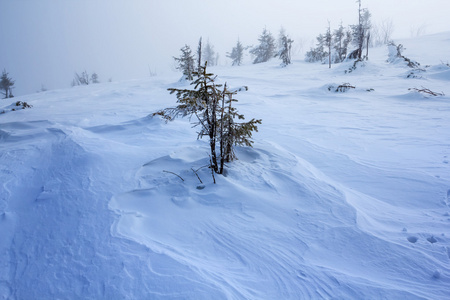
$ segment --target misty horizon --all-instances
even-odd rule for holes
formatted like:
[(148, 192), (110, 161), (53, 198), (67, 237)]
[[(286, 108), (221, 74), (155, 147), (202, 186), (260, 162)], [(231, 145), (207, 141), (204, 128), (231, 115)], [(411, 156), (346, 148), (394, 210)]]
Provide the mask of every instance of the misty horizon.
[[(205, 1), (119, 1), (107, 2), (102, 0), (92, 1), (10, 1), (0, 0), (0, 26), (3, 30), (3, 46), (0, 51), (0, 69), (5, 69), (16, 82), (14, 92), (16, 96), (33, 93), (42, 89), (57, 89), (69, 87), (75, 73), (88, 72), (98, 74), (101, 82), (126, 80), (175, 71), (173, 57), (179, 55), (180, 48), (187, 44), (194, 50), (200, 37), (205, 41), (209, 40), (219, 57), (219, 65), (229, 65), (230, 61), (226, 56), (238, 39), (246, 46), (255, 45), (262, 30), (266, 28), (276, 37), (282, 27), (294, 41), (295, 54), (299, 57), (313, 45), (315, 36), (326, 31), (329, 20), (333, 29), (338, 27), (341, 22), (345, 26), (356, 24), (358, 6), (354, 0), (342, 1), (320, 1), (314, 4), (304, 4), (293, 1), (229, 1), (225, 4)], [(416, 34), (429, 34), (449, 30), (450, 24), (445, 14), (448, 3), (441, 0), (429, 1), (423, 3), (399, 0), (394, 7), (387, 1), (367, 1), (362, 1), (362, 6), (372, 12), (372, 23), (377, 24), (385, 20), (391, 20), (394, 28), (393, 39), (406, 38)]]

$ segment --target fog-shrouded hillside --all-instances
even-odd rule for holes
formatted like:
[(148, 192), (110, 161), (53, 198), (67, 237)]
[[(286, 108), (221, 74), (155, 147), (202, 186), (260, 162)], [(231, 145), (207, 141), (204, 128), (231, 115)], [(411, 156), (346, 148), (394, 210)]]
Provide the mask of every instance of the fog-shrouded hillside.
[(236, 147), (238, 160), (227, 164), (225, 175), (216, 175), (214, 185), (209, 168), (209, 145), (206, 139), (197, 140), (197, 129), (188, 118), (167, 122), (152, 113), (176, 105), (176, 99), (166, 88), (188, 88), (188, 83), (179, 82), (180, 74), (54, 90), (0, 101), (0, 299), (447, 299), (450, 293), (450, 71), (449, 64), (450, 32), (401, 41), (405, 56), (420, 63), (420, 69), (411, 69), (400, 59), (388, 62), (388, 47), (370, 49), (368, 61), (349, 72), (352, 61), (331, 66), (304, 62), (302, 57), (294, 58), (293, 64), (282, 68), (277, 58), (262, 64), (210, 68), (220, 82), (232, 87), (248, 86), (248, 91), (238, 92), (236, 106), (246, 119), (261, 118), (262, 123), (253, 137), (253, 147)]
[[(96, 73), (100, 82), (119, 81), (143, 77), (153, 74), (164, 76), (174, 68), (172, 56), (178, 56), (180, 48), (187, 44), (195, 48), (201, 36), (205, 45), (209, 41), (213, 47), (220, 65), (229, 63), (227, 55), (239, 39), (245, 47), (257, 46), (260, 33), (265, 28), (277, 37), (282, 27), (294, 41), (292, 53), (307, 51), (316, 41), (315, 37), (326, 30), (328, 22), (333, 30), (339, 27), (358, 24), (360, 8), (371, 13), (371, 37), (374, 44), (379, 37), (388, 40), (450, 30), (450, 20), (447, 13), (450, 7), (447, 0), (414, 1), (398, 0), (394, 3), (389, 0), (336, 1), (328, 0), (302, 2), (289, 0), (266, 1), (250, 0), (245, 1), (231, 0), (224, 2), (197, 0), (184, 1), (180, 0), (170, 1), (127, 0), (65, 1), (46, 0), (34, 1), (0, 1), (0, 22), (2, 46), (0, 50), (0, 72), (6, 70), (15, 81), (13, 92), (16, 97), (39, 91), (69, 88), (76, 73)], [(387, 29), (389, 37), (383, 36)]]

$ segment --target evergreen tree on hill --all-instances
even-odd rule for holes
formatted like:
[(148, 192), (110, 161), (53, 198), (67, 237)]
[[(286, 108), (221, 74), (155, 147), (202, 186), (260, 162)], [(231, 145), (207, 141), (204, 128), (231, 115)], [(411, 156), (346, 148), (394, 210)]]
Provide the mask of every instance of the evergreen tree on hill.
[(323, 62), (326, 57), (328, 56), (328, 52), (325, 49), (325, 42), (326, 38), (323, 34), (319, 34), (316, 38), (317, 41), (316, 48), (312, 48), (307, 52), (305, 56), (305, 60), (308, 62)]
[(256, 56), (253, 62), (254, 64), (266, 62), (270, 60), (275, 54), (276, 48), (275, 44), (275, 40), (271, 33), (265, 28), (264, 29), (258, 40), (259, 40), (260, 44), (251, 50), (250, 49), (250, 53)]
[(227, 57), (231, 59), (232, 59), (232, 65), (234, 66), (238, 66), (242, 64), (243, 57), (244, 53), (244, 48), (239, 40), (239, 38), (235, 47), (234, 46), (231, 53), (227, 53)]
[(197, 49), (197, 71), (199, 72), (202, 66), (202, 37), (200, 37)]
[(285, 30), (281, 30), (278, 44), (279, 42), (279, 49), (277, 54), (275, 55), (278, 56), (282, 61), (282, 66), (286, 66), (290, 64), (291, 64), (291, 52), (293, 40), (288, 37), (284, 31)]
[(0, 78), (0, 89), (5, 96), (4, 98), (10, 98), (14, 97), (12, 94), (12, 88), (14, 85), (15, 81), (10, 78), (8, 72), (5, 71), (7, 70), (3, 70), (2, 75)]
[(351, 41), (351, 32), (345, 29), (341, 23), (338, 29), (335, 30), (333, 34), (333, 47), (335, 52), (334, 61), (335, 63), (339, 63), (344, 61), (345, 60), (347, 55), (348, 47)]
[(214, 50), (214, 46), (212, 46), (208, 40), (205, 47), (204, 46), (203, 55), (203, 60), (207, 62), (209, 66), (215, 66), (217, 63), (217, 58), (216, 54)]
[(93, 84), (95, 84), (100, 83), (98, 74), (94, 72), (91, 76), (91, 79), (90, 79)]
[(193, 80), (193, 74), (195, 70), (195, 60), (191, 50), (189, 46), (185, 45), (184, 47), (180, 49), (181, 51), (181, 56), (177, 58), (178, 57), (174, 57), (174, 58), (177, 63), (177, 69), (182, 71), (183, 74), (185, 79), (190, 81)]
[(352, 30), (353, 38), (352, 36), (353, 43), (356, 48), (349, 56), (349, 58), (354, 59), (361, 60), (363, 57), (363, 49), (366, 44), (367, 50), (366, 59), (368, 55), (368, 48), (370, 36), (371, 21), (370, 20), (371, 16), (370, 12), (366, 9), (361, 9), (361, 0), (358, 0), (359, 7), (358, 12), (358, 24), (351, 26)]

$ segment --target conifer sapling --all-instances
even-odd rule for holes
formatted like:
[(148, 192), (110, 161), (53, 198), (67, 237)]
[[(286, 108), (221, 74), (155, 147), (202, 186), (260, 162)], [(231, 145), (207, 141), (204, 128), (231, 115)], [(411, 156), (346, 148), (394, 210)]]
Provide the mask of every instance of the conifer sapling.
[(215, 82), (216, 78), (213, 74), (206, 71), (207, 63), (197, 72), (192, 73), (197, 78), (191, 82), (195, 89), (180, 89), (172, 88), (168, 89), (171, 94), (176, 94), (178, 106), (174, 108), (167, 108), (154, 114), (162, 116), (167, 122), (177, 117), (190, 117), (195, 116), (197, 121), (193, 123), (194, 127), (199, 126), (198, 139), (206, 136), (209, 138), (210, 150), (210, 166), (215, 173), (219, 174), (223, 174), (224, 166), (225, 162), (230, 162), (236, 158), (234, 150), (234, 146), (252, 146), (252, 132), (258, 130), (257, 124), (261, 124), (261, 120), (253, 119), (247, 122), (238, 122), (238, 120), (244, 120), (244, 116), (238, 113), (233, 104), (238, 101), (232, 97), (238, 92), (228, 90), (226, 84), (223, 86)]

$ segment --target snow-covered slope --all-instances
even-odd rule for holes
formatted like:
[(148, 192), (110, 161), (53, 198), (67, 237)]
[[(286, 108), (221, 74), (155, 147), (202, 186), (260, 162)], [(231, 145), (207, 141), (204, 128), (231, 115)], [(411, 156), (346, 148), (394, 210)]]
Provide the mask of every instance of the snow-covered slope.
[[(278, 62), (237, 67), (218, 67), (210, 69), (231, 86), (249, 86), (249, 91), (238, 94), (238, 110), (248, 118), (262, 118), (253, 148), (237, 148), (239, 160), (228, 165), (226, 176), (217, 176), (215, 186), (208, 170), (208, 143), (197, 136), (188, 119), (179, 119), (167, 124), (150, 113), (175, 104), (176, 98), (165, 89), (179, 85), (178, 75), (52, 91), (15, 98), (34, 107), (12, 111), (12, 100), (0, 100), (0, 131), (0, 299), (448, 299), (450, 292), (450, 99), (450, 67), (439, 62), (450, 60), (441, 49), (450, 49), (450, 33), (403, 41), (405, 55), (423, 63), (424, 69), (417, 78), (406, 78), (412, 71), (401, 62), (387, 64), (387, 48), (373, 49), (366, 65), (348, 74), (351, 63), (336, 65), (330, 70), (324, 65), (304, 63), (300, 58), (287, 68), (278, 67)], [(446, 95), (432, 98), (409, 89), (423, 87)], [(333, 92), (343, 82), (356, 87), (345, 92)], [(422, 40), (435, 46), (436, 52), (425, 51)], [(192, 170), (197, 170), (202, 184)]]

